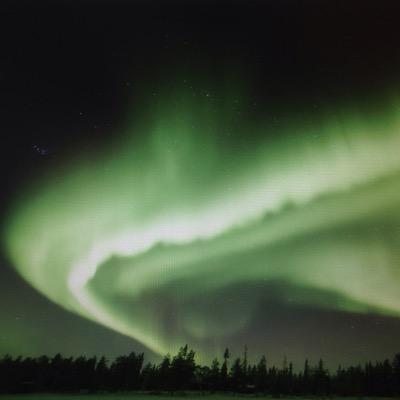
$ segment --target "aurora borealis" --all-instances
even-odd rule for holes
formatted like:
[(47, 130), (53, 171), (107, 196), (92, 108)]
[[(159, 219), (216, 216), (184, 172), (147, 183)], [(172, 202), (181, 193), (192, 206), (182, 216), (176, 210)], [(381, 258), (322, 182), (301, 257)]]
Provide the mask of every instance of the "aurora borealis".
[[(261, 65), (256, 77), (249, 77), (246, 70), (226, 73), (223, 84), (218, 80), (222, 71), (200, 73), (192, 66), (186, 69), (181, 66), (171, 73), (174, 64), (157, 76), (158, 87), (156, 91), (149, 72), (127, 97), (117, 122), (89, 146), (82, 140), (51, 162), (44, 162), (31, 173), (27, 172), (10, 197), (4, 222), (3, 247), (10, 264), (24, 280), (48, 299), (65, 309), (126, 336), (158, 355), (175, 352), (185, 342), (195, 348), (201, 358), (208, 361), (230, 344), (236, 352), (246, 344), (256, 353), (269, 352), (278, 359), (283, 354), (304, 356), (310, 348), (299, 349), (286, 343), (283, 349), (274, 349), (286, 320), (296, 321), (300, 342), (320, 329), (322, 339), (334, 344), (326, 345), (328, 356), (339, 347), (334, 335), (328, 339), (323, 326), (330, 317), (338, 327), (353, 320), (379, 320), (394, 325), (389, 337), (395, 337), (400, 311), (399, 223), (400, 179), (400, 100), (396, 80), (361, 95), (346, 83), (342, 92), (331, 97), (324, 93), (317, 102), (298, 92), (302, 86), (292, 82), (293, 88), (277, 101), (273, 95), (258, 88), (258, 79), (270, 82)], [(279, 78), (275, 85), (285, 87), (289, 78), (278, 64), (275, 73)], [(63, 129), (62, 139), (53, 140), (55, 149), (67, 140), (69, 133)], [(314, 313), (321, 326), (310, 328), (310, 315)], [(268, 51), (276, 56), (285, 38)], [(368, 345), (368, 328), (357, 331)], [(185, 50), (180, 50), (179, 60), (185, 59)], [(48, 157), (48, 149), (37, 157)]]

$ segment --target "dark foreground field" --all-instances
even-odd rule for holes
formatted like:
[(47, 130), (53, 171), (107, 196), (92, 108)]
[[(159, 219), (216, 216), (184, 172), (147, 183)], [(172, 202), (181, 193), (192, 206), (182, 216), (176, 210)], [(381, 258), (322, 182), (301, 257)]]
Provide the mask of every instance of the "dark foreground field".
[[(37, 400), (41, 399), (46, 400), (126, 400), (165, 400), (169, 399), (206, 400), (242, 400), (257, 399), (261, 400), (266, 399), (270, 400), (277, 399), (276, 397), (266, 396), (245, 395), (225, 394), (208, 394), (204, 395), (200, 394), (153, 395), (149, 394), (88, 394), (84, 395), (50, 394), (19, 394), (15, 395), (0, 395), (0, 400)], [(309, 399), (316, 400), (321, 399), (338, 400), (342, 399), (349, 400), (360, 400), (360, 398), (344, 397), (291, 397), (280, 397), (279, 400), (305, 400)], [(384, 397), (368, 397), (368, 400), (384, 400)]]
[[(76, 394), (41, 394), (30, 394), (0, 395), (0, 400), (37, 400), (41, 399), (46, 400), (122, 400), (167, 400), (171, 399), (182, 400), (240, 400), (255, 398), (256, 396), (228, 394), (188, 394), (161, 395), (143, 394), (131, 394), (127, 393), (123, 394), (82, 394), (84, 395)], [(271, 399), (271, 397), (265, 396), (257, 396), (257, 399)], [(291, 398), (287, 397), (279, 400), (288, 400)]]

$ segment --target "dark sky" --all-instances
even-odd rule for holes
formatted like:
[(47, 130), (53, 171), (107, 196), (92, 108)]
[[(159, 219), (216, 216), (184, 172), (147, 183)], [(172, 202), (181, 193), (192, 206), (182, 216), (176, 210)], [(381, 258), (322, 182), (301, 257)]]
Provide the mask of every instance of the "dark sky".
[[(67, 159), (70, 164), (83, 153), (105, 154), (116, 139), (116, 129), (141, 118), (149, 102), (165, 93), (170, 95), (185, 83), (200, 96), (211, 91), (220, 100), (227, 88), (245, 88), (250, 103), (258, 105), (249, 110), (243, 105), (247, 118), (260, 121), (268, 108), (269, 126), (287, 127), (286, 120), (297, 121), (304, 117), (313, 126), (319, 126), (320, 110), (347, 109), (351, 106), (367, 116), (385, 114), (385, 101), (398, 86), (400, 61), (400, 4), (396, 1), (314, 1), (310, 0), (220, 1), (5, 1), (0, 4), (0, 127), (3, 152), (1, 159), (2, 189), (0, 216), (4, 222), (12, 211), (15, 200), (25, 196), (25, 188), (34, 178), (58, 169)], [(323, 355), (330, 365), (391, 357), (398, 348), (400, 318), (379, 313), (361, 313), (282, 303), (278, 294), (259, 302), (258, 319), (249, 323), (246, 336), (242, 333), (232, 336), (227, 343), (240, 350), (246, 343), (255, 357), (261, 352), (270, 352), (272, 360), (280, 360), (283, 353), (300, 364), (306, 355), (314, 360)], [(68, 354), (105, 354), (110, 357), (133, 350), (144, 351), (150, 359), (158, 356), (138, 341), (69, 312), (49, 301), (19, 276), (4, 250), (0, 260), (0, 353), (31, 355), (61, 352)], [(231, 145), (238, 152), (266, 141), (280, 140), (280, 129), (263, 133), (259, 131), (242, 136), (234, 132)], [(254, 288), (254, 283), (240, 285), (242, 296), (250, 296), (253, 291), (259, 293), (289, 290), (285, 283), (275, 282)], [(132, 132), (134, 143), (142, 141), (142, 131)], [(221, 298), (229, 298), (232, 287)], [(3, 229), (3, 240), (9, 234)], [(309, 296), (318, 297), (317, 290)]]

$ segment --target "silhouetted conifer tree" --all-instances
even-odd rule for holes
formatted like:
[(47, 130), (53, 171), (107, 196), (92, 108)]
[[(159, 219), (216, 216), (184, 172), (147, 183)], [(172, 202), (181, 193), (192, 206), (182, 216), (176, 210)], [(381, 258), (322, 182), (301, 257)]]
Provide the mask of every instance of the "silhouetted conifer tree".
[(255, 382), (256, 390), (260, 392), (265, 392), (267, 388), (267, 364), (266, 357), (262, 356), (258, 364), (257, 365), (255, 375)]
[(147, 363), (142, 370), (141, 375), (142, 388), (143, 390), (147, 390), (158, 389), (157, 384), (157, 369), (155, 365), (150, 363)]
[(173, 359), (171, 363), (171, 374), (172, 388), (175, 390), (189, 389), (192, 388), (195, 382), (195, 363), (194, 358), (195, 354), (193, 350), (188, 350), (188, 346), (186, 345), (183, 347), (181, 347), (177, 355)]
[(226, 348), (223, 355), (224, 361), (221, 368), (221, 387), (223, 390), (227, 390), (229, 388), (228, 373), (228, 364), (230, 356), (230, 353), (228, 348)]
[(169, 354), (167, 354), (163, 359), (156, 371), (157, 375), (156, 382), (156, 387), (154, 388), (161, 390), (172, 390), (170, 367), (171, 367), (171, 358)]
[(400, 353), (397, 353), (394, 358), (393, 361), (393, 391), (396, 396), (400, 396)]
[(95, 368), (95, 372), (94, 385), (95, 390), (99, 391), (103, 391), (107, 389), (109, 385), (109, 372), (108, 363), (107, 359), (103, 356), (104, 357), (101, 357), (97, 364)]
[(211, 367), (209, 370), (209, 374), (208, 387), (213, 391), (222, 389), (221, 388), (221, 373), (218, 359), (215, 358), (212, 362)]
[(310, 394), (311, 392), (311, 375), (309, 363), (308, 359), (306, 359), (304, 365), (303, 374), (302, 393), (305, 394)]

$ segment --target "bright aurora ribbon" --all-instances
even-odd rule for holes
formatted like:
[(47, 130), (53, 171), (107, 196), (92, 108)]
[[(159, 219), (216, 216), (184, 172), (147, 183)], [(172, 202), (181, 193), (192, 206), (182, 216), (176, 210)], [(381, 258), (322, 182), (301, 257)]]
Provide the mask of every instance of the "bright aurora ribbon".
[[(400, 218), (400, 118), (396, 101), (381, 116), (367, 115), (353, 111), (320, 113), (319, 124), (295, 120), (275, 127), (263, 121), (248, 121), (226, 117), (183, 96), (180, 100), (155, 107), (146, 123), (134, 123), (107, 154), (84, 154), (60, 166), (46, 177), (40, 177), (22, 192), (6, 223), (6, 247), (16, 269), (33, 286), (58, 305), (138, 340), (159, 354), (175, 350), (184, 343), (191, 343), (206, 355), (222, 348), (230, 336), (246, 328), (259, 306), (270, 294), (257, 291), (240, 302), (240, 312), (231, 310), (238, 305), (236, 293), (229, 289), (254, 282), (281, 282), (291, 292), (281, 294), (281, 301), (343, 311), (370, 312), (399, 316), (400, 312), (399, 226)], [(250, 137), (253, 132), (263, 139), (236, 146), (229, 143), (230, 132)], [(314, 288), (322, 295), (312, 295)]]

